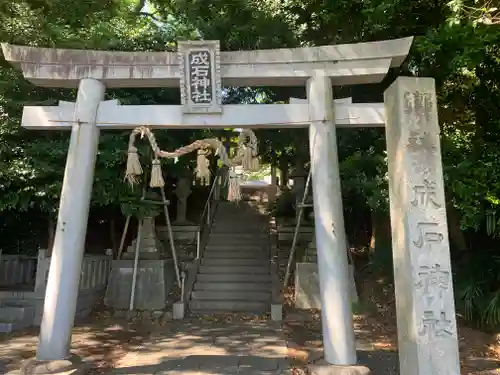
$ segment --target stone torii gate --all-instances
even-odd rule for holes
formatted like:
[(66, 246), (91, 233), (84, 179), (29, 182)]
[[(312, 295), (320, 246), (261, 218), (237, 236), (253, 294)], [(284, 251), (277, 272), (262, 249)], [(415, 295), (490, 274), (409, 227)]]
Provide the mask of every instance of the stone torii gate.
[[(292, 49), (220, 52), (218, 41), (179, 42), (179, 52), (119, 52), (55, 49), (2, 45), (5, 59), (23, 71), (25, 79), (39, 86), (79, 88), (76, 103), (61, 102), (56, 107), (24, 107), (22, 126), (31, 129), (57, 130), (72, 129), (69, 147), (36, 360), (44, 362), (68, 358), (77, 297), (78, 286), (100, 130), (134, 128), (141, 125), (167, 129), (182, 128), (309, 127), (314, 199), (314, 208), (321, 295), (323, 336), (326, 365), (315, 369), (316, 373), (336, 373), (349, 369), (355, 371), (357, 360), (348, 282), (348, 267), (337, 154), (336, 127), (386, 126), (388, 150), (391, 210), (401, 372), (406, 375), (459, 374), (458, 349), (441, 165), (435, 89), (433, 79), (400, 77), (385, 93), (385, 110), (378, 104), (333, 103), (332, 85), (352, 85), (381, 82), (389, 68), (401, 65), (409, 50), (413, 38), (377, 42)], [(254, 105), (221, 105), (222, 86), (301, 86), (307, 86), (307, 102), (290, 104)], [(103, 101), (106, 88), (155, 87), (180, 87), (182, 105), (121, 106), (117, 100)]]

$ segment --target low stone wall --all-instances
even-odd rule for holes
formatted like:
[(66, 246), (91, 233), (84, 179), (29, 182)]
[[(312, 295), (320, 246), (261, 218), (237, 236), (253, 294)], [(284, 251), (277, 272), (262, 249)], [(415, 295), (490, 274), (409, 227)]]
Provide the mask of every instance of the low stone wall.
[[(80, 292), (87, 290), (103, 290), (106, 286), (110, 268), (111, 267), (112, 257), (104, 255), (85, 255), (82, 263), (79, 287)], [(46, 256), (46, 250), (40, 250), (38, 258), (36, 276), (35, 291), (45, 292), (51, 258)]]
[[(175, 276), (173, 260), (139, 260), (137, 270), (137, 275), (135, 287), (134, 308), (138, 310), (162, 310), (166, 305), (168, 294), (175, 282)], [(129, 309), (133, 280), (134, 260), (113, 260), (111, 274), (105, 294), (104, 302), (106, 306), (118, 309)]]
[[(111, 266), (112, 256), (107, 256), (85, 255), (82, 264), (81, 276), (77, 306), (75, 315), (77, 318), (84, 317), (90, 313), (96, 301), (104, 295)], [(40, 250), (37, 258), (35, 258), (36, 268), (36, 274), (34, 291), (27, 292), (11, 291), (0, 292), (0, 300), (6, 302), (22, 302), (34, 306), (35, 312), (33, 324), (40, 325), (43, 312), (43, 308), (49, 268), (51, 258), (47, 256), (47, 250)]]
[(33, 283), (36, 272), (37, 261), (37, 257), (31, 256), (0, 254), (0, 287), (11, 287), (29, 285)]

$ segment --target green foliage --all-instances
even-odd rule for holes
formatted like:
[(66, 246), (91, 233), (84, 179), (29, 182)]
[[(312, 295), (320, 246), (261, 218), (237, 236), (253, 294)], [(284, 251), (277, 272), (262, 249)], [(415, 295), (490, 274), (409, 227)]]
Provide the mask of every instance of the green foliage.
[(128, 202), (121, 204), (121, 210), (122, 214), (126, 217), (131, 216), (139, 220), (146, 217), (155, 217), (159, 215), (162, 211), (162, 206), (158, 203), (160, 202), (155, 195), (148, 193), (143, 200), (137, 195), (129, 200)]
[(247, 181), (262, 181), (266, 178), (265, 177), (270, 175), (270, 169), (268, 165), (261, 165), (258, 171), (245, 171), (242, 176), (242, 180)]
[(464, 319), (489, 328), (500, 325), (500, 292), (498, 288), (500, 284), (500, 256), (497, 255), (496, 249), (482, 249), (465, 261), (458, 264), (455, 268), (455, 276), (456, 302), (457, 308), (462, 314)]

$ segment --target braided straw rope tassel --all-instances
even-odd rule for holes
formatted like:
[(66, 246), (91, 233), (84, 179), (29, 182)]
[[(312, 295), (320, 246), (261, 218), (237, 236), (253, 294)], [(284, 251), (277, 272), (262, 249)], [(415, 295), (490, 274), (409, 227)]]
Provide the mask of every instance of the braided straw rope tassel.
[(154, 188), (159, 187), (163, 187), (165, 184), (162, 173), (161, 166), (161, 160), (156, 157), (155, 157), (152, 162), (151, 178), (150, 183), (150, 187)]
[[(152, 163), (152, 169), (150, 187), (160, 187), (164, 186), (164, 182), (161, 170), (160, 158), (166, 158), (171, 159), (180, 157), (196, 150), (200, 150), (197, 157), (197, 176), (202, 179), (211, 177), (206, 156), (208, 152), (199, 149), (213, 149), (224, 165), (231, 167), (241, 163), (243, 168), (248, 171), (255, 171), (259, 169), (258, 150), (258, 145), (257, 138), (251, 129), (244, 129), (240, 134), (238, 141), (238, 149), (234, 158), (230, 159), (224, 146), (217, 138), (209, 138), (196, 141), (188, 145), (179, 148), (172, 152), (164, 151), (160, 149), (153, 133), (149, 127), (141, 126), (132, 131), (129, 139), (128, 150), (127, 168), (125, 175), (125, 179), (132, 185), (137, 183), (137, 176), (142, 174), (142, 169), (137, 152), (137, 148), (134, 146), (135, 138), (140, 134), (142, 138), (147, 138), (155, 156)], [(239, 201), (241, 197), (239, 177), (232, 169), (229, 176), (229, 185), (228, 200), (233, 201)]]

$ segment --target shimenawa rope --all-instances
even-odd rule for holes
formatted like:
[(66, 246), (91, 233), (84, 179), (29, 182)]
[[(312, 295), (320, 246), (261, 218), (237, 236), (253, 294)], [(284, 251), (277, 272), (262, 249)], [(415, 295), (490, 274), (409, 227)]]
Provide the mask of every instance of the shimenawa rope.
[(197, 159), (197, 177), (204, 182), (208, 181), (210, 177), (209, 163), (206, 157), (212, 148), (215, 155), (219, 156), (223, 164), (230, 167), (229, 179), (228, 200), (233, 201), (239, 201), (241, 197), (239, 177), (234, 170), (234, 166), (241, 164), (244, 170), (249, 171), (255, 171), (259, 169), (258, 152), (258, 144), (257, 139), (252, 130), (248, 129), (241, 130), (238, 140), (238, 147), (236, 155), (230, 159), (224, 146), (217, 138), (210, 138), (199, 140), (170, 152), (161, 150), (151, 129), (145, 126), (141, 126), (133, 130), (130, 135), (128, 147), (128, 155), (125, 179), (132, 185), (137, 184), (137, 176), (143, 172), (135, 144), (135, 140), (139, 134), (142, 138), (147, 137), (153, 152), (152, 170), (151, 174), (150, 187), (164, 187), (164, 181), (161, 169), (161, 163), (160, 158), (177, 158), (193, 151), (198, 150)]

